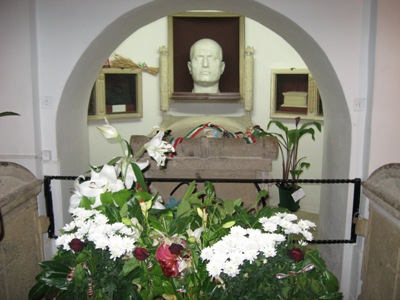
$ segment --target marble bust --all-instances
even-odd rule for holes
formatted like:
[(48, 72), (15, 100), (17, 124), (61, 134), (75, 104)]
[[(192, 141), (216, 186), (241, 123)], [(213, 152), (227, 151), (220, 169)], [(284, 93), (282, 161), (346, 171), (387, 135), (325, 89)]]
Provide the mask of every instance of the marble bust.
[(206, 38), (197, 41), (190, 47), (190, 60), (188, 63), (188, 68), (193, 80), (193, 93), (219, 93), (219, 80), (225, 69), (225, 64), (223, 60), (223, 52), (221, 46), (216, 41)]

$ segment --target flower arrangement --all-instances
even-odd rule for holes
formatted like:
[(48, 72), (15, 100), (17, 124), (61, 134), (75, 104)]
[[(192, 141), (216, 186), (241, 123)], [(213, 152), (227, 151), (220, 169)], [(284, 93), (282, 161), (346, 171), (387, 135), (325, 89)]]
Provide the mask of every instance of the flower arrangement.
[(159, 195), (151, 193), (142, 172), (149, 162), (138, 162), (145, 150), (156, 160), (159, 166), (164, 166), (168, 153), (174, 152), (174, 148), (163, 140), (164, 133), (161, 129), (137, 154), (133, 155), (127, 142), (121, 138), (117, 131), (107, 121), (106, 125), (99, 128), (106, 138), (118, 138), (125, 155), (113, 159), (102, 167), (92, 167), (90, 179), (80, 175), (75, 182), (75, 191), (71, 198), (70, 209), (73, 220), (65, 226), (56, 241), (58, 251), (51, 260), (40, 263), (42, 270), (36, 277), (37, 283), (31, 288), (29, 299), (40, 299), (44, 296), (53, 299), (226, 299), (341, 299), (336, 277), (328, 271), (317, 250), (309, 249), (306, 242), (312, 240), (311, 231), (316, 225), (306, 220), (298, 220), (297, 216), (279, 208), (261, 207), (257, 205), (260, 194), (251, 210), (244, 208), (240, 199), (222, 201), (217, 197), (214, 187), (209, 181), (204, 184), (204, 190), (198, 191), (195, 182), (190, 183), (181, 200), (173, 205), (164, 203)]

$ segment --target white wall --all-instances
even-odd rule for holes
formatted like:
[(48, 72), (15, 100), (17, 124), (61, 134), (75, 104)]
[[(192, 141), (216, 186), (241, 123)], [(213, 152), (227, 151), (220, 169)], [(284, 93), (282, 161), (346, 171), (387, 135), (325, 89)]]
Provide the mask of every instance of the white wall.
[[(271, 69), (307, 68), (304, 62), (296, 51), (284, 40), (278, 35), (254, 20), (245, 18), (245, 46), (254, 47), (255, 51), (254, 58), (255, 62), (254, 85), (254, 109), (251, 113), (253, 124), (265, 128), (270, 119), (270, 92)], [(149, 66), (159, 67), (159, 56), (158, 51), (159, 47), (168, 43), (167, 28), (167, 18), (165, 17), (141, 28), (128, 37), (110, 56), (110, 61), (115, 53), (130, 59), (135, 63), (144, 62)], [(159, 84), (159, 77), (143, 71), (143, 93), (144, 115), (141, 120), (134, 119), (126, 120), (110, 120), (112, 124), (116, 126), (124, 138), (128, 140), (131, 134), (149, 134), (155, 125), (160, 125), (162, 118), (162, 114), (160, 110)], [(243, 105), (231, 104), (185, 104), (172, 104), (170, 114), (179, 115), (211, 115), (215, 114), (235, 116), (244, 114)], [(96, 127), (105, 121), (89, 121), (89, 136), (90, 160), (92, 164), (99, 165), (109, 160), (111, 156), (121, 155), (119, 147), (105, 140), (99, 132)], [(317, 133), (315, 143), (309, 137), (305, 137), (302, 141), (300, 156), (306, 156), (312, 167), (303, 174), (302, 178), (321, 178), (323, 145), (323, 133)], [(319, 212), (320, 192), (320, 185), (303, 185), (307, 196), (301, 202), (302, 209), (313, 212)], [(281, 178), (281, 159), (274, 161), (272, 178)], [(271, 196), (270, 203), (277, 204), (278, 198), (276, 186), (270, 185)], [(293, 120), (288, 120), (289, 127), (293, 125)], [(97, 151), (102, 148), (107, 151)]]

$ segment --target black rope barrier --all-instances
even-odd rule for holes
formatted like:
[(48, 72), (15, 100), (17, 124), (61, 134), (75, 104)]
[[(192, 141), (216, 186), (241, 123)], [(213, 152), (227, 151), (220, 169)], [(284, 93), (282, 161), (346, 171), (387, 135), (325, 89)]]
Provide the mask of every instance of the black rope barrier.
[[(253, 183), (258, 191), (262, 190), (258, 184), (281, 183), (299, 183), (322, 184), (354, 184), (353, 200), (352, 215), (352, 219), (359, 214), (360, 199), (361, 193), (361, 178), (349, 179), (299, 179), (295, 180), (289, 179), (255, 179), (217, 178), (163, 178), (151, 177), (145, 179), (148, 183), (157, 182), (188, 182), (192, 181), (201, 182), (226, 183)], [(56, 238), (55, 230), (52, 193), (51, 188), (51, 180), (75, 180), (78, 176), (44, 176), (43, 185), (44, 183), (44, 193), (46, 204), (46, 209), (50, 224), (48, 230), (48, 234), (49, 238)], [(311, 244), (345, 244), (356, 243), (355, 223), (352, 221), (351, 234), (350, 239), (328, 239), (307, 241)], [(262, 205), (266, 205), (265, 199), (261, 199)]]

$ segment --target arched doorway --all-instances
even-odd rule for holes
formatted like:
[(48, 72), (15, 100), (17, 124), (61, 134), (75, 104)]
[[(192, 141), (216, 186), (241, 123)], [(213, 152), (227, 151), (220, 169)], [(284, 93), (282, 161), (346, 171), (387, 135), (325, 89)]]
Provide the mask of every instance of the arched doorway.
[[(191, 1), (177, 0), (166, 5), (164, 1), (154, 1), (127, 12), (110, 24), (90, 43), (78, 62), (73, 68), (64, 88), (57, 115), (57, 140), (61, 174), (67, 175), (79, 173), (82, 165), (88, 165), (88, 144), (86, 132), (87, 104), (79, 99), (89, 99), (90, 88), (97, 73), (98, 67), (104, 62), (104, 58), (124, 40), (129, 34), (143, 26), (163, 16), (180, 11), (194, 9), (213, 9), (238, 13), (247, 16), (274, 31), (292, 45), (301, 56), (313, 74), (318, 84), (324, 102), (325, 126), (323, 178), (345, 178), (349, 176), (351, 137), (351, 126), (350, 115), (344, 94), (338, 78), (327, 56), (323, 50), (310, 35), (294, 22), (283, 15), (261, 4), (254, 2), (223, 0), (217, 3), (198, 0)], [(323, 191), (327, 196), (322, 199), (320, 217), (322, 221), (320, 230), (321, 238), (340, 237), (344, 236), (347, 224), (348, 206), (347, 200), (348, 188), (327, 186)], [(334, 272), (340, 276), (343, 251), (337, 248), (329, 254), (330, 263)], [(334, 226), (330, 226), (330, 220), (334, 220)], [(74, 143), (65, 143), (65, 141), (74, 141)]]

